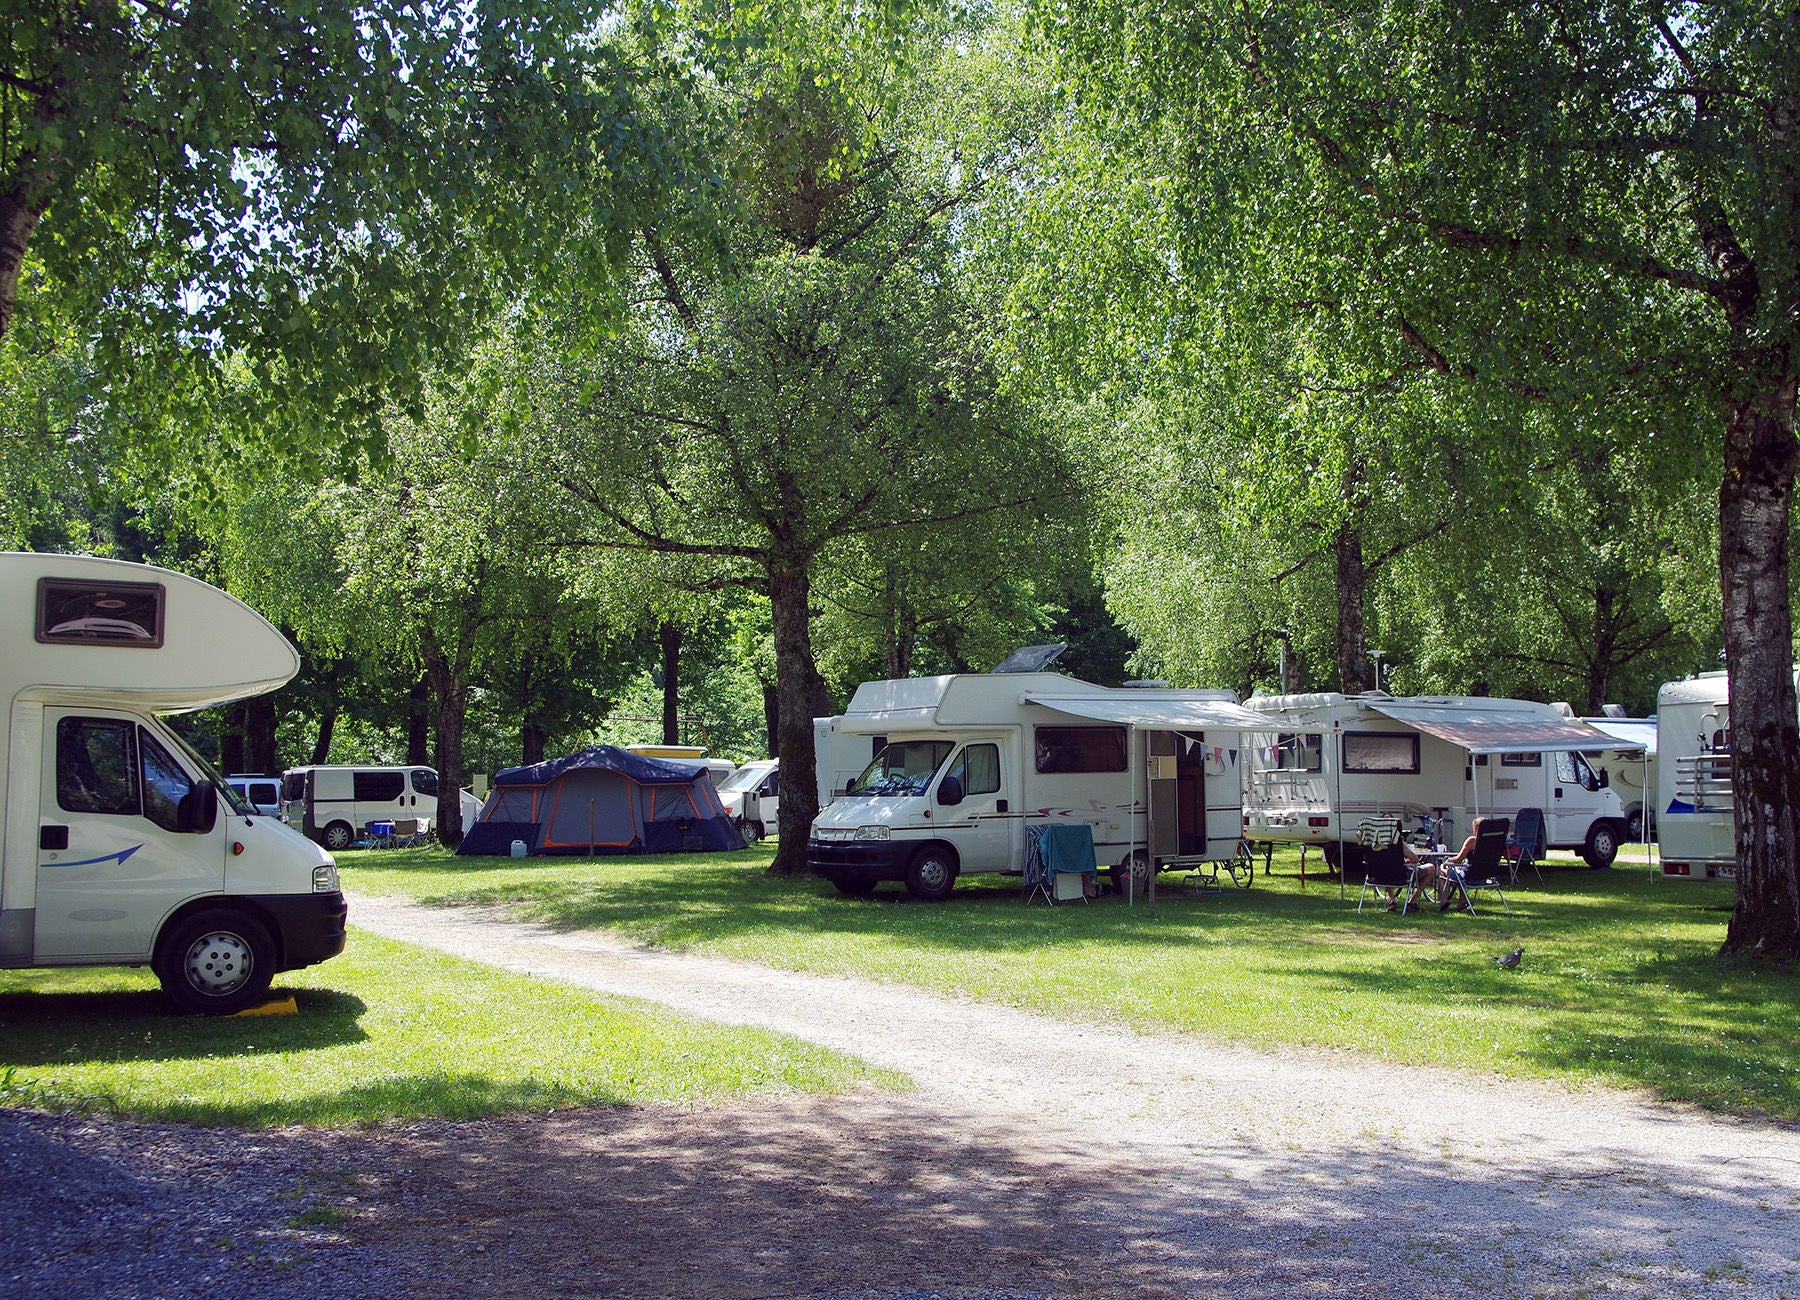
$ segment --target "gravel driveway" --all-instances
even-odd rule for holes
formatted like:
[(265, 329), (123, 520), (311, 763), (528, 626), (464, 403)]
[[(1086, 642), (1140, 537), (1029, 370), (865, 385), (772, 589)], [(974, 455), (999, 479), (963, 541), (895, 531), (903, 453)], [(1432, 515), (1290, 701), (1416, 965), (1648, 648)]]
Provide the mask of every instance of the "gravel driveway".
[[(897, 1297), (1204, 1296), (1575, 1295), (1800, 1297), (1800, 1130), (1726, 1120), (1629, 1096), (1311, 1055), (1264, 1055), (1181, 1038), (1077, 1025), (896, 986), (639, 949), (590, 933), (556, 933), (487, 912), (357, 897), (351, 915), (365, 929), (521, 971), (666, 1004), (702, 1017), (781, 1030), (912, 1074), (918, 1091), (692, 1108), (597, 1109), (459, 1125), (411, 1123), (359, 1133), (192, 1134), (185, 1165), (181, 1130), (0, 1114), (0, 1156), (11, 1170), (82, 1161), (80, 1179), (142, 1202), (125, 1220), (194, 1275), (252, 1282), (268, 1297), (311, 1294), (329, 1276), (334, 1295)], [(163, 1295), (158, 1285), (91, 1286), (114, 1264), (144, 1268), (157, 1253), (61, 1223), (28, 1196), (7, 1214), (26, 1226), (0, 1243), (0, 1292), (71, 1295)], [(219, 1204), (239, 1205), (243, 1227), (229, 1246), (217, 1245)]]

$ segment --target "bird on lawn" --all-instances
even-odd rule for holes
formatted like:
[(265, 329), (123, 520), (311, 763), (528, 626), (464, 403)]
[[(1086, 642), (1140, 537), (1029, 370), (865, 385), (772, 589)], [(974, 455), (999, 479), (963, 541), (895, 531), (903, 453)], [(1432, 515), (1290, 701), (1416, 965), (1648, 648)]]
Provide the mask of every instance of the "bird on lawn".
[(1511, 952), (1494, 957), (1493, 961), (1504, 970), (1515, 970), (1521, 963), (1524, 951), (1522, 946)]

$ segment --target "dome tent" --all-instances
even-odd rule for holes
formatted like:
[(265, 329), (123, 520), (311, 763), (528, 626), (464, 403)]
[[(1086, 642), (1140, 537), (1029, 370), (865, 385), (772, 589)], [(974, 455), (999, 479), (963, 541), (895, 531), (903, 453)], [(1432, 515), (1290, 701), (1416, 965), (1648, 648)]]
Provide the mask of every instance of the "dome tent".
[(745, 847), (742, 836), (721, 803), (703, 765), (639, 756), (611, 746), (595, 746), (562, 758), (500, 771), (476, 823), (468, 829), (457, 853), (467, 855), (506, 855), (515, 839), (525, 842), (527, 854), (621, 854), (731, 850)]

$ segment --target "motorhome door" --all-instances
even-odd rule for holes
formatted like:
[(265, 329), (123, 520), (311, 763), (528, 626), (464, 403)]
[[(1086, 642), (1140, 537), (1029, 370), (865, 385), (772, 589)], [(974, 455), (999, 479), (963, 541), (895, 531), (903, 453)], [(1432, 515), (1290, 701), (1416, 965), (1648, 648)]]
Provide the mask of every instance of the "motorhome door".
[(953, 753), (936, 787), (941, 793), (944, 783), (953, 779), (960, 785), (963, 796), (961, 803), (945, 807), (934, 795), (932, 809), (939, 830), (950, 832), (964, 872), (1015, 871), (1023, 868), (1023, 821), (1017, 810), (1017, 769), (1006, 737), (986, 737), (969, 740)]
[(43, 738), (35, 945), (38, 958), (148, 956), (155, 928), (174, 905), (193, 895), (224, 889), (225, 855), (222, 834), (178, 830), (179, 807), (195, 780), (161, 739), (134, 717), (102, 710), (46, 708)]

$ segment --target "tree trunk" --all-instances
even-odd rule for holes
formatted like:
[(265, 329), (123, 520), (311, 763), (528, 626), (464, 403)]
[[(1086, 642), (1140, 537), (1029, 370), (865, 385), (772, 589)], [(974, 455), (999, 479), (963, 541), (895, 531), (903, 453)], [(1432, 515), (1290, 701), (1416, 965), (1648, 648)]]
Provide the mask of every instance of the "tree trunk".
[(415, 766), (424, 766), (429, 762), (429, 733), (431, 706), (431, 685), (428, 677), (422, 676), (409, 692), (409, 706), (407, 764)]
[(532, 765), (543, 761), (547, 740), (547, 733), (542, 727), (527, 719), (521, 727), (521, 761), (523, 765)]
[(319, 723), (319, 733), (310, 757), (310, 763), (315, 766), (328, 763), (337, 715), (337, 708), (335, 704), (328, 708), (321, 717)]
[(662, 744), (676, 745), (681, 743), (679, 720), (679, 674), (683, 635), (679, 625), (664, 621), (659, 628), (662, 656)]
[(462, 780), (462, 741), (469, 695), (468, 664), (460, 659), (453, 661), (435, 644), (435, 638), (426, 637), (424, 649), (427, 679), (436, 702), (435, 733), (435, 762), (439, 783), (436, 823), (439, 842), (448, 848), (455, 848), (462, 838), (460, 791)]
[(1617, 591), (1605, 585), (1597, 585), (1594, 594), (1593, 652), (1589, 662), (1586, 685), (1587, 697), (1586, 716), (1599, 716), (1610, 689), (1610, 680), (1615, 666), (1614, 661), (1618, 648), (1616, 631), (1618, 624)]
[(1357, 694), (1374, 688), (1365, 641), (1363, 613), (1367, 576), (1359, 524), (1350, 519), (1339, 525), (1334, 541), (1336, 565), (1337, 661), (1340, 689), (1345, 694)]
[(780, 758), (779, 718), (779, 694), (775, 687), (765, 685), (762, 692), (763, 698), (767, 751), (769, 758)]
[(271, 775), (281, 770), (277, 753), (277, 714), (273, 696), (265, 693), (244, 702), (244, 755), (249, 766), (240, 770)]
[(246, 766), (245, 721), (245, 705), (241, 702), (227, 707), (224, 712), (224, 726), (220, 733), (220, 769), (226, 774), (249, 771)]
[(815, 750), (812, 720), (819, 700), (827, 694), (814, 660), (810, 638), (810, 576), (806, 558), (771, 559), (768, 575), (776, 661), (780, 766), (779, 847), (770, 872), (797, 875), (805, 871), (806, 847), (811, 825), (818, 812)]
[[(50, 180), (48, 168), (27, 165), (17, 169), (21, 179), (12, 187), (0, 195), (0, 339), (8, 332), (15, 308), (18, 283), (29, 242), (47, 207), (44, 197), (48, 195)], [(36, 115), (41, 122), (47, 115), (41, 112)]]
[(1758, 396), (1730, 409), (1720, 500), (1720, 569), (1729, 687), (1737, 865), (1736, 904), (1723, 949), (1790, 962), (1800, 956), (1800, 770), (1791, 761), (1800, 750), (1800, 728), (1797, 724), (1789, 576), (1789, 528), (1797, 455), (1793, 426), (1797, 376), (1785, 371)]

